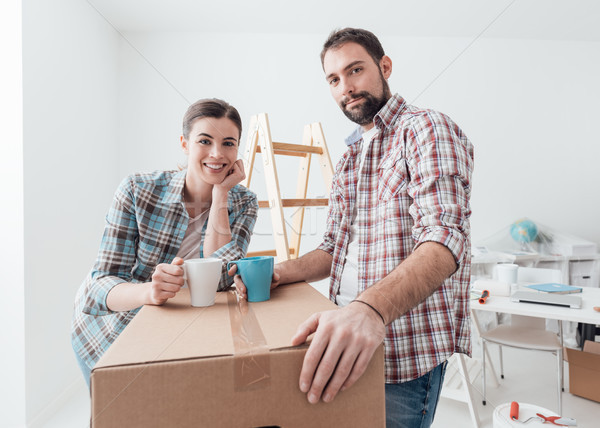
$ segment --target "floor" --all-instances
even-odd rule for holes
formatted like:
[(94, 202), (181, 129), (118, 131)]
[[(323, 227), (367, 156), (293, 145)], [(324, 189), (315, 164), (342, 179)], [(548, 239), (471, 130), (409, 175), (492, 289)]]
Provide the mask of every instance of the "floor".
[[(481, 400), (481, 378), (474, 379), (473, 386), (476, 396), (476, 406), (480, 416), (480, 428), (493, 428), (492, 414), (495, 406), (512, 401), (535, 404), (550, 409), (555, 409), (557, 404), (556, 389), (555, 358), (550, 354), (504, 348), (505, 378), (498, 387), (488, 386), (487, 406), (483, 406)], [(43, 426), (47, 428), (86, 428), (89, 424), (89, 396), (82, 381), (81, 389), (64, 408)], [(578, 427), (591, 428), (598, 426), (598, 415), (600, 415), (600, 403), (595, 402), (572, 395), (568, 391), (568, 364), (565, 364), (565, 391), (563, 395), (563, 416), (577, 418)], [(466, 404), (443, 397), (439, 403), (433, 428), (474, 427)], [(492, 359), (498, 355), (491, 347)]]
[[(533, 404), (552, 410), (557, 410), (556, 356), (548, 353), (505, 348), (503, 350), (504, 356), (505, 378), (500, 380), (498, 388), (491, 385), (488, 377), (487, 400), (487, 406), (482, 405), (482, 383), (480, 375), (472, 383), (476, 398), (475, 403), (480, 419), (480, 428), (493, 428), (493, 411), (496, 406), (513, 401)], [(577, 419), (577, 427), (593, 428), (598, 426), (598, 415), (600, 415), (600, 403), (578, 397), (569, 393), (568, 363), (565, 363), (565, 391), (562, 395), (563, 416)], [(457, 427), (473, 427), (467, 404), (446, 398), (442, 398), (439, 403), (433, 428)], [(490, 345), (490, 351), (493, 359), (497, 358), (498, 353), (494, 347)], [(494, 364), (499, 367), (497, 359)], [(544, 426), (555, 426), (550, 423)]]

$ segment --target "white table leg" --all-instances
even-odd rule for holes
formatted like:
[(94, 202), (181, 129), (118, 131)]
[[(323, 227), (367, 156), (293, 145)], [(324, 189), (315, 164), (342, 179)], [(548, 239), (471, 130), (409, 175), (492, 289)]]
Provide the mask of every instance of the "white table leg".
[[(499, 386), (499, 382), (496, 373), (496, 371), (493, 365), (490, 354), (489, 355), (488, 349), (485, 350), (486, 356), (486, 361), (489, 363), (485, 365), (489, 368), (488, 373), (491, 373), (495, 388)], [(477, 332), (478, 336), (482, 335), (481, 334), (481, 325), (475, 310), (471, 309), (471, 316), (473, 320), (473, 326)]]
[(458, 354), (458, 358), (457, 358), (459, 370), (460, 373), (463, 378), (463, 388), (466, 395), (466, 401), (468, 405), (469, 411), (474, 424), (474, 428), (479, 428), (480, 423), (478, 413), (475, 407), (474, 402), (474, 398), (472, 389), (472, 385), (465, 362), (465, 354)]

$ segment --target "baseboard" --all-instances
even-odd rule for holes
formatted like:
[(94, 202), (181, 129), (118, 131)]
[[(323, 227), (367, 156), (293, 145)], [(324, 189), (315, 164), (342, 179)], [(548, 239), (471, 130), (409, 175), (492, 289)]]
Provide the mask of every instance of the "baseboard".
[(41, 428), (54, 416), (77, 394), (83, 390), (87, 390), (87, 386), (82, 376), (78, 376), (75, 380), (60, 393), (42, 410), (27, 423), (27, 428)]

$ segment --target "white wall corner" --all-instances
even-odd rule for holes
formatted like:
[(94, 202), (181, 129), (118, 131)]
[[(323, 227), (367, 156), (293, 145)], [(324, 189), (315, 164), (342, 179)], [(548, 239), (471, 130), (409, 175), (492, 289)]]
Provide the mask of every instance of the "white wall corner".
[(3, 119), (0, 131), (0, 182), (7, 184), (0, 189), (0, 222), (3, 226), (0, 230), (0, 261), (3, 273), (3, 296), (0, 300), (0, 322), (3, 327), (0, 333), (0, 341), (3, 345), (3, 351), (0, 357), (0, 377), (2, 381), (2, 387), (0, 391), (0, 425), (7, 427), (26, 427), (25, 383), (24, 288), (23, 180), (23, 155), (22, 62), (22, 42), (21, 33), (22, 25), (21, 0), (9, 0), (0, 3), (0, 50), (3, 54), (3, 65), (0, 69), (0, 115)]

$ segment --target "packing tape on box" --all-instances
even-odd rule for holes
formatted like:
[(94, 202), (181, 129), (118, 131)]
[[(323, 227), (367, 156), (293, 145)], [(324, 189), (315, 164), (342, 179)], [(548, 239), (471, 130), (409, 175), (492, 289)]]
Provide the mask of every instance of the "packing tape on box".
[(484, 290), (488, 290), (490, 296), (510, 296), (510, 285), (506, 283), (492, 280), (484, 279), (477, 279), (473, 284), (473, 289), (482, 291)]
[(265, 388), (270, 386), (271, 375), (270, 370), (270, 353), (264, 335), (252, 308), (246, 300), (238, 299), (236, 291), (229, 291), (227, 295), (231, 329), (234, 347), (234, 391), (244, 391)]

